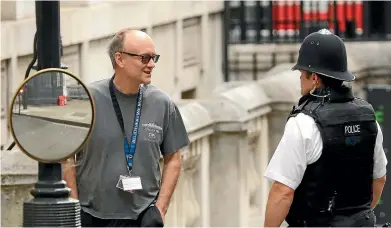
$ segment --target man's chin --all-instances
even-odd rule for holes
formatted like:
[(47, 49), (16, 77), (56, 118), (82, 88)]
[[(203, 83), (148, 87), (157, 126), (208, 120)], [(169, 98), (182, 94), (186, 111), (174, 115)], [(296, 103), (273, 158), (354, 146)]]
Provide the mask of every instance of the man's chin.
[(149, 78), (145, 79), (141, 82), (146, 85), (150, 84), (152, 80), (150, 79), (152, 78)]

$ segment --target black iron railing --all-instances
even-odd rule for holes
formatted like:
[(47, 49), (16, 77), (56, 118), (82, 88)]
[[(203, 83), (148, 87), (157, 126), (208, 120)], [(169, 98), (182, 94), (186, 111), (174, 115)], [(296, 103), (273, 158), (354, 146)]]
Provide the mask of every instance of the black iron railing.
[(282, 43), (299, 42), (307, 35), (323, 28), (327, 28), (344, 39), (350, 41), (383, 40), (389, 40), (391, 36), (391, 2), (382, 1), (293, 1), (277, 0), (279, 1), (229, 1), (225, 4), (226, 22), (226, 32), (230, 44), (257, 43)]
[[(229, 66), (226, 81), (235, 80), (259, 80), (261, 75), (270, 70), (278, 64), (289, 63), (293, 66), (296, 60), (297, 51), (285, 50), (276, 50), (270, 51), (264, 50), (266, 51), (251, 51), (247, 52), (245, 51), (235, 52), (232, 54), (228, 63)], [(247, 76), (243, 77), (244, 73)]]

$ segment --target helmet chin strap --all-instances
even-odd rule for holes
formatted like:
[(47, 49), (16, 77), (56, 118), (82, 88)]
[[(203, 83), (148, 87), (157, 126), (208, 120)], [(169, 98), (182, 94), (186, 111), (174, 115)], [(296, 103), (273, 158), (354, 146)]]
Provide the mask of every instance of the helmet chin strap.
[[(327, 87), (323, 88), (316, 88), (315, 84), (314, 86), (309, 93), (310, 95), (314, 97), (319, 98), (322, 100), (322, 105), (326, 100), (326, 99), (330, 97), (330, 89)], [(315, 91), (318, 89), (317, 94), (315, 94)], [(326, 95), (321, 95), (321, 94), (325, 94)]]

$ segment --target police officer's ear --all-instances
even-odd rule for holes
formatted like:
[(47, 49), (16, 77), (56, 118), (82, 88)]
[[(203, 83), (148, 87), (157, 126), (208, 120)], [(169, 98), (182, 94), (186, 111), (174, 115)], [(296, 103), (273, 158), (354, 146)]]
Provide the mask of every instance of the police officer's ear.
[(316, 86), (320, 83), (320, 78), (316, 73), (312, 73), (313, 86), (317, 87)]
[(120, 52), (116, 52), (115, 55), (115, 60), (118, 67), (123, 68), (124, 68), (124, 61), (123, 56)]

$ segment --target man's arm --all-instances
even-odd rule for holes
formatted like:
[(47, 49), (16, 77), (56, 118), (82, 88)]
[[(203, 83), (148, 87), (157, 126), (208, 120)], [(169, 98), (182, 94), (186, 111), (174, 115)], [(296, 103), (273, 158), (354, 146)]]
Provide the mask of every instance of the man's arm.
[(182, 152), (178, 151), (177, 152), (167, 155), (166, 154), (163, 158), (164, 160), (164, 164), (162, 178), (162, 183), (158, 198), (156, 204), (156, 205), (164, 216), (166, 214), (169, 204), (177, 183), (180, 174), (181, 166), (181, 153)]
[(62, 163), (63, 171), (63, 178), (66, 182), (68, 187), (71, 189), (71, 193), (70, 197), (76, 199), (78, 199), (77, 185), (76, 178), (76, 174), (75, 161), (73, 157)]
[(269, 196), (266, 208), (264, 227), (280, 227), (287, 215), (290, 209), (291, 205), (293, 201), (294, 193), (293, 189), (277, 181), (276, 180), (273, 184), (269, 193)]
[(371, 204), (371, 208), (374, 209), (378, 203), (382, 194), (383, 189), (386, 181), (386, 176), (382, 176), (384, 177), (374, 179), (373, 182), (373, 200)]
[[(320, 133), (315, 131), (316, 127), (315, 123), (310, 117), (306, 118), (306, 116), (298, 116), (295, 118), (290, 118), (285, 126), (284, 133), (269, 163), (264, 175), (269, 180), (274, 182), (270, 190), (266, 207), (264, 226), (267, 227), (280, 227), (288, 214), (294, 198), (294, 192), (301, 182), (307, 166), (307, 156), (310, 158), (315, 157), (315, 149), (309, 150), (307, 148), (317, 148), (312, 144), (315, 138), (320, 138)], [(301, 122), (306, 122), (305, 128), (300, 128), (299, 124), (304, 124)]]
[(181, 149), (186, 146), (190, 143), (186, 129), (179, 110), (176, 105), (172, 103), (172, 111), (169, 116), (167, 124), (165, 129), (163, 141), (161, 145), (161, 151), (163, 155), (164, 163), (163, 171), (162, 176), (162, 182), (158, 198), (156, 204), (162, 215), (163, 221), (169, 205), (171, 198), (176, 186), (178, 178), (180, 174), (181, 166)]
[(378, 203), (381, 197), (382, 193), (386, 180), (386, 172), (387, 160), (383, 146), (383, 135), (382, 130), (379, 124), (377, 123), (378, 132), (377, 135), (374, 151), (374, 158), (373, 179), (372, 185), (373, 191), (373, 197), (371, 205), (371, 208), (374, 209)]

